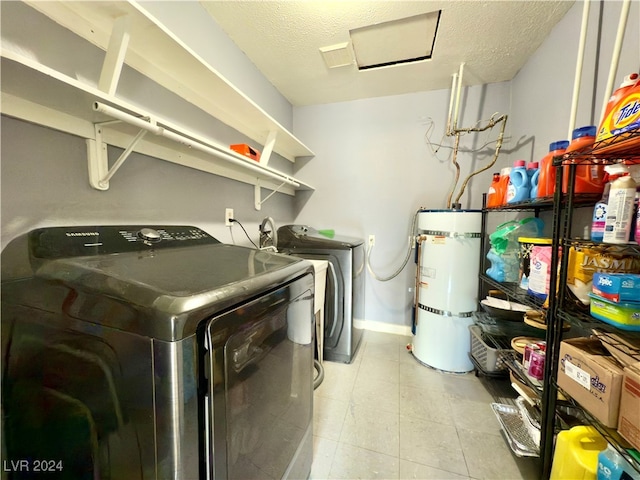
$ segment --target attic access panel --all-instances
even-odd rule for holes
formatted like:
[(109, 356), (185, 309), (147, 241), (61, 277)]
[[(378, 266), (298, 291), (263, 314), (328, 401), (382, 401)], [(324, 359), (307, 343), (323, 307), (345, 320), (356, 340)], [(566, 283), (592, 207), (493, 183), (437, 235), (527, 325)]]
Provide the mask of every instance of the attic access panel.
[(431, 58), (437, 32), (441, 10), (358, 28), (349, 31), (359, 71), (364, 70), (399, 64), (421, 61)]

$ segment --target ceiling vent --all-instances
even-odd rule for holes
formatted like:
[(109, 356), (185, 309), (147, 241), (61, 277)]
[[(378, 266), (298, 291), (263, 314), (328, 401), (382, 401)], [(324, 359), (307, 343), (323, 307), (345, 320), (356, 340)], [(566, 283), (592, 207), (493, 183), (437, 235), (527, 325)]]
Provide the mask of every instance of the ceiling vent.
[(340, 43), (340, 44), (324, 47), (319, 49), (328, 68), (335, 68), (350, 65), (354, 63), (352, 53), (349, 47), (349, 42)]
[(351, 38), (356, 60), (359, 70), (363, 70), (430, 59), (433, 51), (441, 10), (359, 28), (350, 31)]

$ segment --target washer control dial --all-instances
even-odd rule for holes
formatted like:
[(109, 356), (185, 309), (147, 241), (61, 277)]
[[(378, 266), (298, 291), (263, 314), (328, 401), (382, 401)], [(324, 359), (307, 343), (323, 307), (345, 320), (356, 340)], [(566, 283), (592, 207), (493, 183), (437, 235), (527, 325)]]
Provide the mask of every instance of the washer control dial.
[(137, 235), (142, 239), (151, 242), (157, 242), (161, 240), (161, 234), (156, 230), (149, 228), (142, 228), (138, 233)]

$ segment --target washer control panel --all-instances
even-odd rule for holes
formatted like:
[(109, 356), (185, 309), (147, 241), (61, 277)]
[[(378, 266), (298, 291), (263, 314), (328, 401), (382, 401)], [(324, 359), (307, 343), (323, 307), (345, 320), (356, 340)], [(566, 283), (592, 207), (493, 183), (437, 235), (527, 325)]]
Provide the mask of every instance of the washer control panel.
[(59, 258), (90, 255), (97, 255), (189, 246), (219, 244), (218, 240), (197, 227), (189, 226), (128, 226), (92, 226), (43, 228), (35, 230), (29, 233), (29, 245), (32, 256), (39, 258)]

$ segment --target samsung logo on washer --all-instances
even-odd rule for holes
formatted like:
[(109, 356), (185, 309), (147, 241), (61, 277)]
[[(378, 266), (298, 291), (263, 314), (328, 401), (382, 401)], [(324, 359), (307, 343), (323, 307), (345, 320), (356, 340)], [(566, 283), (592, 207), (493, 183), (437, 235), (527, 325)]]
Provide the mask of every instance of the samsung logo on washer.
[(95, 236), (99, 236), (99, 232), (70, 232), (72, 233), (67, 232), (65, 236), (72, 237), (84, 237)]

